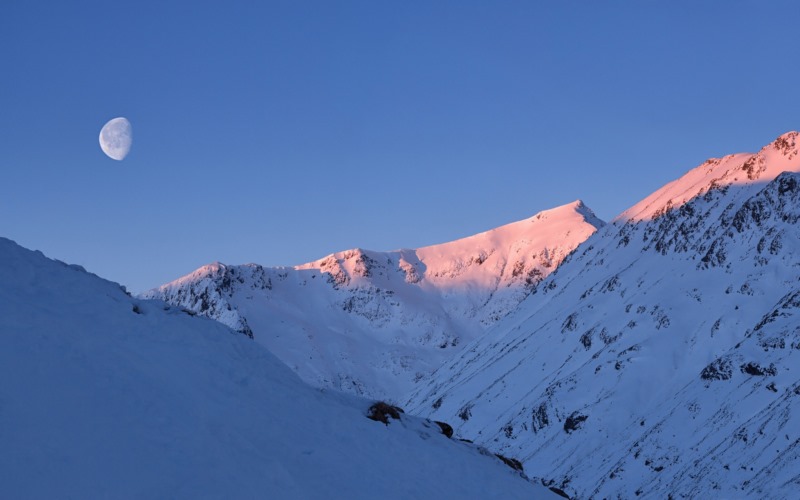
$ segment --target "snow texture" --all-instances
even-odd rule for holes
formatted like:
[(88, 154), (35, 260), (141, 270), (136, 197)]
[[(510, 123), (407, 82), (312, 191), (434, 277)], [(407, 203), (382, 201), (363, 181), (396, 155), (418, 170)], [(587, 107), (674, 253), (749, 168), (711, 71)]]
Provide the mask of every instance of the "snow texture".
[(378, 252), (356, 249), (333, 254), (311, 263), (291, 268), (268, 268), (254, 264), (235, 266), (213, 263), (173, 282), (145, 293), (142, 297), (157, 298), (217, 320), (249, 336), (265, 346), (310, 384), (383, 399), (396, 399), (408, 393), (416, 380), (431, 372), (513, 309), (577, 246), (604, 224), (580, 200), (539, 214), (531, 218), (453, 242), (418, 249)]
[(386, 425), (365, 418), (370, 401), (340, 393), (310, 388), (262, 346), (218, 323), (161, 302), (133, 299), (118, 285), (0, 238), (0, 374), (0, 498), (398, 498), (544, 498), (553, 495), (546, 488), (531, 483), (483, 449), (445, 437), (436, 423), (404, 415)]
[(514, 311), (420, 384), (407, 403), (410, 412), (454, 423), (455, 433), (522, 460), (526, 469), (575, 498), (796, 498), (800, 487), (800, 264), (800, 161), (797, 132), (789, 132), (755, 154), (738, 154), (708, 161), (646, 198), (589, 238)]

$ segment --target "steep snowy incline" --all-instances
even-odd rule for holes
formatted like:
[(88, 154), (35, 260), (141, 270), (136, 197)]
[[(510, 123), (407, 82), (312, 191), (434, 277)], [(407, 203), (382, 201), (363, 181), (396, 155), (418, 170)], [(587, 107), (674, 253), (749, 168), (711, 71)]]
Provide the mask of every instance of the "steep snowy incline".
[(695, 198), (717, 189), (726, 189), (732, 186), (751, 187), (740, 191), (751, 193), (765, 180), (773, 179), (786, 170), (792, 171), (796, 170), (797, 158), (797, 132), (789, 132), (781, 136), (756, 154), (743, 153), (729, 155), (722, 158), (712, 158), (688, 172), (680, 178), (666, 185), (621, 214), (615, 221), (639, 221), (655, 218), (674, 207), (678, 207)]
[(219, 323), (190, 315), (163, 302), (132, 299), (118, 286), (0, 238), (0, 370), (0, 498), (362, 498), (542, 498), (552, 496), (543, 486), (531, 484), (510, 468), (477, 447), (446, 438), (434, 423), (404, 415), (386, 424), (364, 418), (370, 401), (309, 387), (265, 349)]
[(592, 236), (553, 273), (514, 311), (421, 384), (406, 405), (415, 414), (457, 422), (456, 434), (522, 459), (526, 467), (576, 498), (792, 498), (800, 487), (800, 216), (800, 163), (796, 132), (790, 132), (753, 155), (736, 155), (708, 162), (644, 200)]
[(436, 368), (482, 332), (516, 307), (542, 278), (551, 272), (571, 251), (603, 224), (581, 201), (539, 213), (533, 217), (457, 241), (418, 249), (378, 252), (357, 249), (333, 254), (314, 262), (292, 268), (267, 268), (253, 264), (232, 267), (216, 262), (142, 296), (162, 299), (219, 321), (261, 342), (310, 384), (393, 400), (408, 393), (416, 380)]

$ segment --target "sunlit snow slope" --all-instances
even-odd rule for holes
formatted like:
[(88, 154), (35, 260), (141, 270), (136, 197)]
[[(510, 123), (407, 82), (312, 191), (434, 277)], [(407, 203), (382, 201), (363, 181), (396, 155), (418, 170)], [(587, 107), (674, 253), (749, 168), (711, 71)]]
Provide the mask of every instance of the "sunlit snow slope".
[(533, 217), (457, 241), (413, 250), (378, 252), (357, 249), (337, 253), (317, 261), (292, 268), (267, 268), (257, 265), (230, 266), (218, 263), (206, 266), (189, 275), (144, 294), (218, 320), (256, 339), (312, 384), (382, 398), (396, 399), (408, 393), (415, 380), (434, 369), (514, 308), (579, 244), (604, 224), (581, 201), (539, 213)]
[(405, 416), (386, 425), (365, 418), (368, 401), (334, 392), (312, 389), (260, 345), (217, 322), (196, 317), (162, 302), (133, 299), (115, 284), (0, 239), (0, 407), (0, 499), (55, 498), (321, 498), (543, 498), (552, 494), (541, 486), (531, 484), (494, 457), (483, 455), (477, 447), (446, 438), (433, 423)]
[(738, 154), (708, 161), (643, 200), (589, 238), (513, 312), (447, 363), (413, 394), (408, 408), (421, 415), (456, 422), (456, 433), (523, 460), (527, 467), (576, 498), (743, 498), (796, 498), (800, 487), (800, 186), (800, 161), (797, 132), (790, 132), (755, 154)]

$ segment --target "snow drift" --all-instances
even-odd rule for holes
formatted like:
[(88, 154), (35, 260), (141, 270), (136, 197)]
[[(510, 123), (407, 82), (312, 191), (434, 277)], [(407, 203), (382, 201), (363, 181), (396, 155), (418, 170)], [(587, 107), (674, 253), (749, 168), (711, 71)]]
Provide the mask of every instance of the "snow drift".
[(262, 346), (220, 324), (159, 302), (132, 299), (119, 286), (0, 238), (0, 410), (0, 498), (212, 498), (533, 498), (551, 496), (549, 491), (527, 481), (493, 456), (485, 456), (477, 447), (446, 438), (436, 424), (407, 416), (386, 425), (364, 418), (370, 401), (309, 387)]

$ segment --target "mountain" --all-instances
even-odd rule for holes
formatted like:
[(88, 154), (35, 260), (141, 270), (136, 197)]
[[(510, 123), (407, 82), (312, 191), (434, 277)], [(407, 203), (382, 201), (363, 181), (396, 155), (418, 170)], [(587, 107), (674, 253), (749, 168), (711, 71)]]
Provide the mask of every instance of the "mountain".
[(365, 418), (371, 401), (309, 387), (264, 348), (215, 321), (196, 317), (162, 302), (133, 299), (118, 285), (0, 238), (0, 364), (0, 498), (326, 498), (543, 498), (553, 495), (540, 485), (533, 485), (482, 448), (447, 438), (436, 423), (404, 415), (384, 423)]
[(311, 384), (379, 398), (395, 398), (408, 393), (415, 381), (436, 368), (468, 342), (474, 340), (527, 297), (539, 281), (551, 272), (572, 250), (604, 224), (579, 200), (523, 220), (460, 240), (419, 249), (378, 252), (357, 249), (336, 253), (314, 262), (290, 268), (268, 268), (253, 264), (234, 266), (217, 263), (205, 266), (187, 276), (145, 293), (142, 297), (157, 298), (217, 320), (256, 339)]
[(550, 485), (557, 486), (574, 498), (793, 498), (800, 488), (800, 209), (800, 159), (797, 132), (786, 133), (755, 154), (738, 154), (708, 161), (644, 199), (589, 238), (515, 310), (421, 383), (407, 404), (411, 413), (455, 422), (456, 434), (518, 458)]

